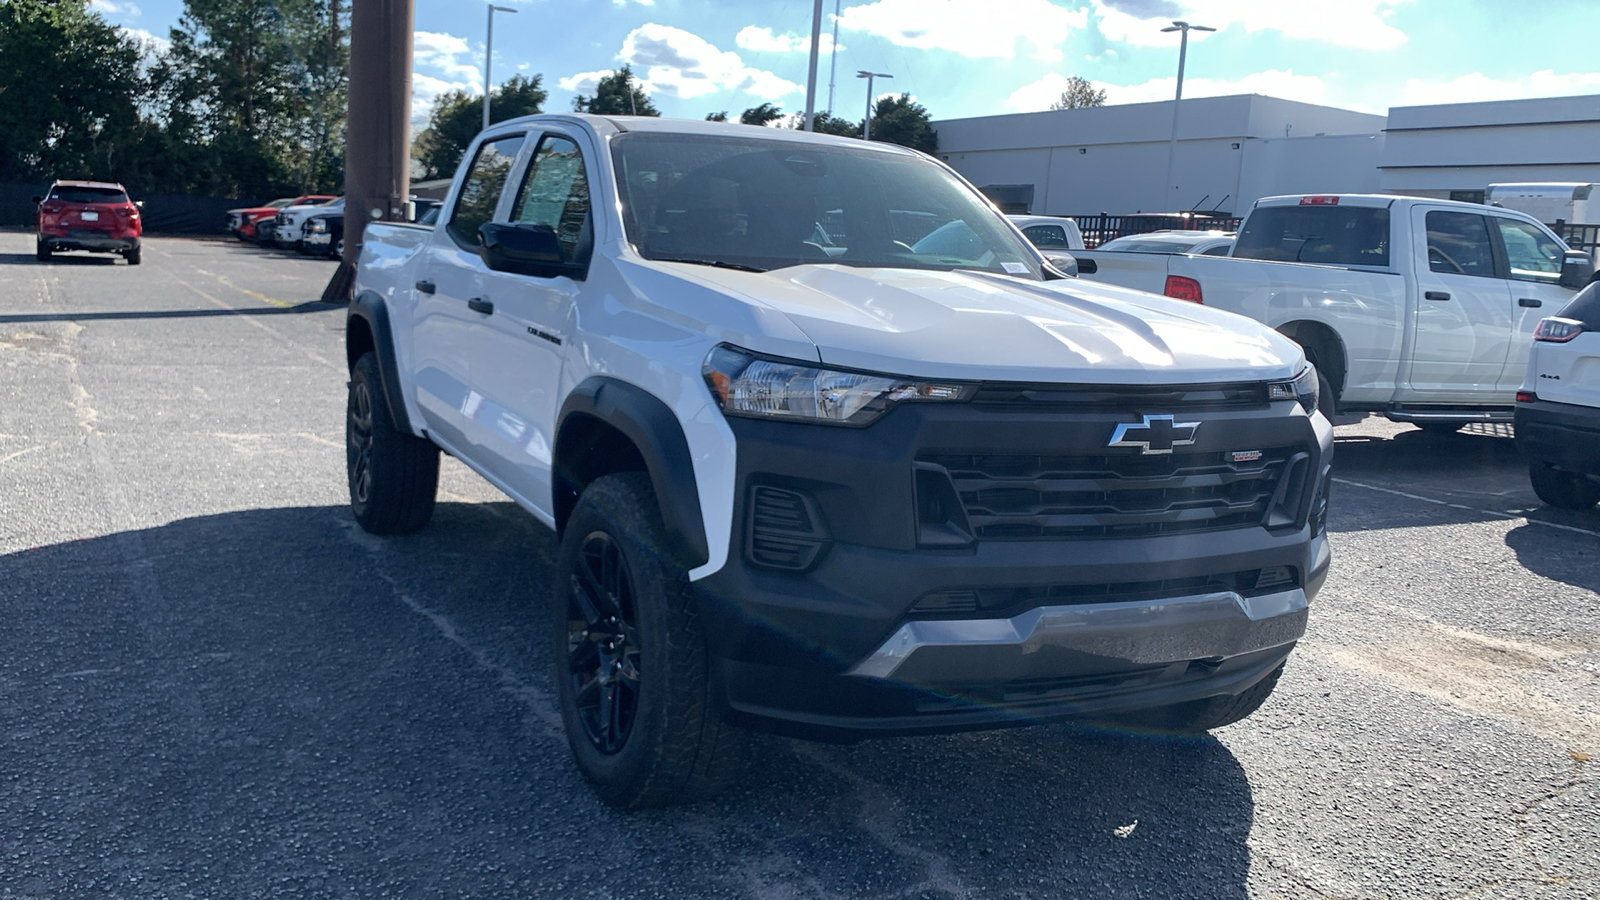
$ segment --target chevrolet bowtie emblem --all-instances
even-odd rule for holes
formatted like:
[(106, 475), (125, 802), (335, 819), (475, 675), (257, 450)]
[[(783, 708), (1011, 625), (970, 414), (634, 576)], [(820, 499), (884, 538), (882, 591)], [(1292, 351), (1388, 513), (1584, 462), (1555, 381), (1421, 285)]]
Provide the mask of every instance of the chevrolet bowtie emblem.
[(1136, 447), (1143, 455), (1171, 454), (1175, 447), (1193, 445), (1199, 422), (1175, 423), (1172, 414), (1158, 415), (1145, 415), (1141, 423), (1124, 423), (1117, 426), (1107, 446), (1112, 447)]

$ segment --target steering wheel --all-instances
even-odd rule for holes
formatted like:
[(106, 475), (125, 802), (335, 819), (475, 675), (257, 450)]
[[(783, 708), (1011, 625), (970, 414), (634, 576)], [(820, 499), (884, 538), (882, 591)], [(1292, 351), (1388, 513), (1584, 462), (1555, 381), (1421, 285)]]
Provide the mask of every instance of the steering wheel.
[(1467, 274), (1464, 268), (1451, 257), (1438, 247), (1434, 245), (1429, 245), (1427, 249), (1431, 268), (1436, 261), (1441, 262), (1450, 267), (1451, 271), (1458, 274)]

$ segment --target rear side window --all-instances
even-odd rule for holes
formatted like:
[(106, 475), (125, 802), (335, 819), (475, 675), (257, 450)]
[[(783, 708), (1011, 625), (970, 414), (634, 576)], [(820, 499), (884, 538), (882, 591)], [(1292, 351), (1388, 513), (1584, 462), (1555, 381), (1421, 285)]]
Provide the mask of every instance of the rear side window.
[(1558, 314), (1560, 317), (1582, 321), (1588, 329), (1600, 330), (1600, 282), (1594, 282), (1578, 293)]
[(549, 134), (541, 140), (518, 194), (513, 212), (514, 222), (548, 226), (557, 233), (565, 262), (577, 261), (582, 233), (588, 217), (590, 202), (584, 162), (578, 147), (568, 138)]
[(127, 203), (128, 199), (125, 191), (115, 188), (58, 186), (52, 189), (48, 199), (66, 203), (101, 204)]
[(1232, 255), (1237, 258), (1350, 266), (1388, 267), (1389, 263), (1389, 209), (1377, 207), (1336, 206), (1289, 206), (1285, 207), (1258, 207), (1248, 216), (1236, 240)]
[(479, 241), (477, 228), (491, 220), (517, 155), (525, 139), (524, 135), (519, 134), (488, 141), (481, 145), (459, 193), (447, 230), (456, 241), (466, 247), (476, 247)]
[(1070, 249), (1065, 229), (1058, 225), (1032, 225), (1023, 229), (1024, 235), (1037, 247), (1043, 249)]
[(1549, 235), (1528, 223), (1497, 217), (1495, 221), (1505, 246), (1510, 270), (1509, 277), (1514, 280), (1550, 283), (1557, 283), (1560, 279), (1564, 258), (1564, 249)]
[(1462, 212), (1432, 211), (1426, 214), (1427, 243), (1426, 247), (1430, 271), (1439, 273), (1494, 277), (1496, 273), (1490, 234), (1483, 216)]

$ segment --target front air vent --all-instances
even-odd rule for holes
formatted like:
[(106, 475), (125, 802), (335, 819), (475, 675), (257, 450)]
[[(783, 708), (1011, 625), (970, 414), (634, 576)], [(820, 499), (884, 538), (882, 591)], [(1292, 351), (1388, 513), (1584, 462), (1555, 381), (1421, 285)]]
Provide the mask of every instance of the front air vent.
[(754, 565), (790, 571), (806, 571), (815, 565), (830, 543), (827, 530), (812, 500), (802, 493), (766, 485), (756, 485), (750, 489), (747, 535), (747, 557)]

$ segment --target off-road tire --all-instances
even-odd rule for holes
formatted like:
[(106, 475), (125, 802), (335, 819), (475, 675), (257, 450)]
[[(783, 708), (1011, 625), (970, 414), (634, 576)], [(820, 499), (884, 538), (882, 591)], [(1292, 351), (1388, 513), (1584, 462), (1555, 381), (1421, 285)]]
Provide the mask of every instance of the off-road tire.
[(1547, 464), (1535, 462), (1530, 464), (1530, 480), (1537, 497), (1546, 504), (1557, 508), (1582, 511), (1595, 507), (1600, 501), (1600, 483), (1584, 475), (1557, 469)]
[(436, 499), (440, 457), (439, 449), (429, 441), (396, 431), (382, 386), (376, 354), (369, 352), (360, 357), (352, 368), (347, 403), (346, 428), (347, 469), (352, 513), (363, 529), (374, 534), (408, 534), (423, 528), (430, 519)]
[(1139, 729), (1182, 734), (1199, 734), (1241, 721), (1259, 709), (1273, 692), (1284, 670), (1284, 664), (1280, 663), (1266, 677), (1240, 694), (1220, 696), (1113, 717), (1105, 723)]
[(123, 252), (123, 255), (129, 265), (134, 266), (140, 265), (142, 260), (142, 248), (137, 246)]
[[(740, 775), (747, 733), (724, 722), (712, 696), (709, 655), (694, 596), (682, 564), (673, 557), (650, 480), (644, 473), (606, 475), (587, 486), (565, 527), (550, 608), (555, 677), (566, 734), (577, 765), (604, 803), (626, 809), (657, 807), (708, 799)], [(616, 550), (615, 591), (600, 587), (601, 580), (583, 577), (610, 548)], [(601, 725), (599, 710), (619, 710), (615, 724)], [(631, 710), (625, 709), (628, 670), (633, 671)], [(599, 677), (608, 665), (616, 666), (612, 685)], [(598, 706), (608, 690), (612, 690), (610, 707)]]
[(40, 241), (36, 243), (36, 260), (42, 262), (50, 262), (52, 259), (52, 251), (48, 244)]

